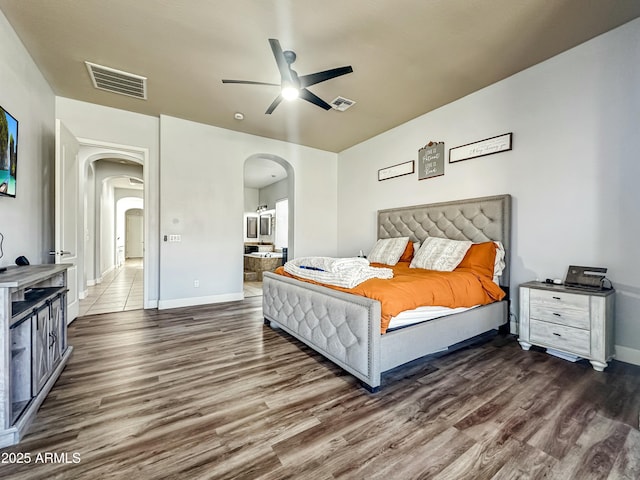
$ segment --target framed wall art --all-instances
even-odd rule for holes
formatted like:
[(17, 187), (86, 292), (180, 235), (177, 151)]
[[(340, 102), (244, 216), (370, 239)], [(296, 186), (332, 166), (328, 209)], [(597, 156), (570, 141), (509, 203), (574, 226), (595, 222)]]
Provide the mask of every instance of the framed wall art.
[(512, 133), (507, 133), (505, 134), (488, 138), (483, 140), (452, 148), (449, 151), (449, 163), (485, 156), (505, 151), (512, 150)]
[(429, 142), (426, 146), (420, 149), (418, 153), (418, 179), (421, 180), (444, 175), (444, 156), (445, 158), (444, 142)]
[(378, 181), (385, 180), (405, 175), (414, 173), (415, 169), (413, 160), (388, 167), (378, 170)]

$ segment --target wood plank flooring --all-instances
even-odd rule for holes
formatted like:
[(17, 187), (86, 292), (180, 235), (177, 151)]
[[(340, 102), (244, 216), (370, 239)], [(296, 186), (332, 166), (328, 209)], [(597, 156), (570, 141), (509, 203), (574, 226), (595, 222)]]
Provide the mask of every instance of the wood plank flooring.
[[(80, 317), (70, 326), (69, 341), (76, 350), (21, 444), (0, 451), (0, 479), (16, 479), (350, 479), (636, 479), (640, 478), (640, 368), (615, 361), (604, 373), (596, 373), (587, 362), (570, 363), (535, 350), (523, 352), (512, 337), (495, 337), (451, 353), (422, 359), (384, 375), (381, 392), (370, 395), (354, 379), (302, 344), (262, 323), (261, 298), (255, 297), (239, 302), (162, 311), (135, 311)], [(31, 464), (6, 463), (12, 453), (30, 454)]]

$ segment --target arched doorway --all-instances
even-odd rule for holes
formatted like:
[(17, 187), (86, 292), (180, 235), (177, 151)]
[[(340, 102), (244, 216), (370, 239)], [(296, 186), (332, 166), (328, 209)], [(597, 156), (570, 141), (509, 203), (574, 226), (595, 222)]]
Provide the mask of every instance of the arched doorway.
[[(142, 260), (144, 249), (143, 209), (139, 208), (130, 208), (125, 213), (123, 251), (125, 260), (134, 259)], [(118, 234), (117, 238), (122, 238)]]
[(279, 156), (268, 154), (255, 154), (246, 159), (244, 165), (244, 213), (243, 220), (244, 242), (244, 297), (262, 295), (262, 272), (272, 270), (293, 256), (294, 242), (295, 181), (293, 168), (289, 162)]
[[(144, 164), (147, 157), (147, 150), (80, 140), (81, 182), (80, 194), (83, 207), (84, 247), (84, 279), (85, 291), (81, 298), (81, 315), (145, 307), (149, 296), (146, 282), (147, 266), (143, 259), (149, 255), (142, 247), (141, 256), (136, 258), (136, 264), (125, 265), (124, 249), (126, 217), (125, 212), (134, 208), (143, 211), (144, 200), (148, 195), (145, 186), (146, 171)], [(142, 243), (147, 236), (148, 224), (144, 216), (140, 215), (137, 224), (141, 229)], [(135, 306), (128, 296), (135, 290)], [(132, 281), (126, 286), (114, 282), (117, 276), (120, 283)]]

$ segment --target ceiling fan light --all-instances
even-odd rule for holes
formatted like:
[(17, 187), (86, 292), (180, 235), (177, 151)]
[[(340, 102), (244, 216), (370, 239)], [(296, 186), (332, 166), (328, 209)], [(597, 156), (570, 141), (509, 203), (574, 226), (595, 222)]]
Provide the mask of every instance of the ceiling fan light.
[(290, 86), (286, 86), (282, 88), (281, 94), (283, 98), (290, 101), (295, 99), (298, 98), (299, 94), (299, 90), (297, 88)]

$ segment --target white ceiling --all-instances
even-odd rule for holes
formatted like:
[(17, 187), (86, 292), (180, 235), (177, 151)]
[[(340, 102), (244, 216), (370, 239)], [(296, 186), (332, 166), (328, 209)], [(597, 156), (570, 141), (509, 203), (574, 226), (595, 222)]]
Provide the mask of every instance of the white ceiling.
[[(164, 114), (235, 130), (337, 152), (502, 79), (640, 16), (640, 0), (619, 0), (291, 0), (0, 0), (0, 7), (57, 95), (155, 116)], [(296, 51), (298, 58), (293, 68), (301, 75), (350, 64), (355, 72), (308, 88), (327, 102), (339, 95), (358, 102), (346, 112), (326, 111), (301, 100), (281, 104), (271, 116), (263, 114), (278, 92), (278, 87), (245, 85), (222, 85), (221, 78), (242, 79), (277, 83), (281, 80), (267, 39), (279, 38), (283, 49)], [(135, 99), (98, 90), (92, 86), (84, 60), (148, 77), (148, 100)], [(245, 120), (234, 120), (234, 112), (243, 112)]]
[(287, 178), (287, 173), (283, 167), (274, 161), (266, 158), (255, 157), (251, 157), (245, 161), (244, 168), (244, 186), (247, 188), (261, 189), (271, 184)]

